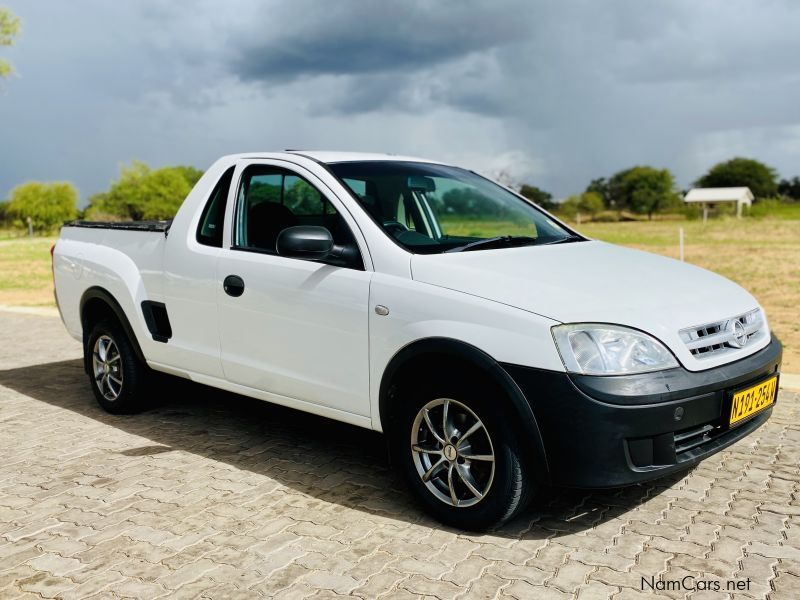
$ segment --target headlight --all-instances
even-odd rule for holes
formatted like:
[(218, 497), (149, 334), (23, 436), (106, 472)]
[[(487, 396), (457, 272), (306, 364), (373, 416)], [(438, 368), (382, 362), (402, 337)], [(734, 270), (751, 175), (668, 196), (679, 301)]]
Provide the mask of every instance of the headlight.
[(571, 372), (593, 375), (611, 375), (637, 373), (660, 370), (679, 366), (671, 352), (661, 342), (646, 334), (626, 327), (592, 323), (559, 325), (552, 328), (553, 336), (566, 369)]

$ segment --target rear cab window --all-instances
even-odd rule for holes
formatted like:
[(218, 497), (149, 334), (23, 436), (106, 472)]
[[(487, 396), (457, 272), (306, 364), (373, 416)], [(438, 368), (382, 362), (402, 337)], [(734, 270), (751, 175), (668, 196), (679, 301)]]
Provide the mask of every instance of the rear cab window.
[(197, 242), (203, 245), (221, 248), (223, 239), (225, 209), (235, 167), (230, 167), (222, 176), (213, 189), (205, 206), (199, 222), (196, 236)]

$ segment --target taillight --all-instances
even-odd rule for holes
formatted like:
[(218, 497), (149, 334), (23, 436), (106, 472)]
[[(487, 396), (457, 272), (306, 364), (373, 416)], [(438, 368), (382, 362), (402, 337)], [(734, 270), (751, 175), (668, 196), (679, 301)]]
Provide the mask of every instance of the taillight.
[(57, 244), (53, 243), (50, 249), (50, 251), (51, 259), (52, 259), (56, 245)]

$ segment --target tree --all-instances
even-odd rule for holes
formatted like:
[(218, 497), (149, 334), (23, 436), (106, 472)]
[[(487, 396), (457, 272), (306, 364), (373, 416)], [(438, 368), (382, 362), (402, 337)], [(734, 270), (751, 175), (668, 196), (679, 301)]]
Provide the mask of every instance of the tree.
[(626, 180), (627, 175), (637, 167), (633, 167), (619, 171), (608, 178), (599, 178), (592, 180), (586, 190), (586, 192), (596, 193), (603, 199), (604, 205), (608, 208), (619, 211), (630, 209), (633, 191), (630, 187)]
[(778, 185), (778, 193), (784, 197), (796, 201), (800, 200), (800, 177), (795, 176), (791, 180), (785, 179), (781, 180)]
[(614, 208), (614, 204), (608, 180), (605, 178), (597, 178), (592, 180), (584, 192), (597, 194), (602, 200), (605, 206), (609, 208)]
[(674, 178), (669, 170), (643, 166), (637, 166), (627, 171), (620, 183), (628, 199), (628, 207), (633, 211), (640, 214), (647, 214), (649, 219), (652, 219), (653, 214), (669, 208), (677, 208), (679, 204), (679, 199), (675, 189)]
[(571, 196), (561, 203), (560, 208), (561, 212), (573, 218), (577, 216), (578, 213), (592, 217), (604, 209), (604, 203), (602, 197), (596, 192), (584, 192), (583, 194)]
[(156, 220), (173, 218), (185, 198), (202, 173), (193, 167), (181, 166), (153, 170), (142, 162), (134, 161), (131, 165), (122, 168), (119, 180), (113, 183), (109, 191), (92, 196), (86, 211), (87, 218), (94, 219), (110, 220), (115, 218), (137, 220)]
[[(0, 7), (0, 46), (9, 46), (13, 44), (20, 30), (20, 19), (14, 15), (8, 9)], [(0, 58), (0, 78), (8, 77), (13, 72), (13, 68), (10, 62)]]
[(602, 196), (596, 192), (589, 191), (591, 192), (585, 192), (579, 196), (579, 208), (582, 213), (586, 213), (593, 217), (595, 215), (604, 209), (604, 202)]
[(602, 178), (593, 180), (587, 188), (587, 193), (594, 193), (602, 198), (605, 206), (619, 211), (626, 210), (649, 215), (652, 219), (652, 214), (677, 205), (677, 195), (675, 191), (674, 176), (666, 169), (658, 169), (648, 166), (636, 166), (617, 172), (608, 179)]
[(541, 189), (534, 185), (524, 184), (519, 188), (519, 194), (530, 200), (541, 207), (545, 210), (551, 211), (558, 207), (558, 204), (552, 200), (552, 194)]
[(650, 168), (648, 167), (633, 167), (619, 171), (610, 177), (608, 181), (608, 194), (610, 206), (619, 211), (631, 209), (632, 199), (634, 189), (631, 186), (631, 180), (627, 179), (630, 173), (639, 168)]
[(26, 227), (28, 217), (32, 222), (33, 228), (37, 231), (50, 231), (64, 222), (75, 218), (78, 212), (77, 207), (78, 193), (74, 185), (68, 182), (55, 182), (51, 183), (35, 182), (28, 182), (15, 187), (11, 192), (7, 210), (10, 218), (14, 219), (18, 226)]
[(777, 175), (774, 169), (756, 160), (737, 157), (714, 166), (694, 183), (696, 187), (737, 187), (744, 186), (749, 187), (756, 199), (773, 197), (778, 193)]

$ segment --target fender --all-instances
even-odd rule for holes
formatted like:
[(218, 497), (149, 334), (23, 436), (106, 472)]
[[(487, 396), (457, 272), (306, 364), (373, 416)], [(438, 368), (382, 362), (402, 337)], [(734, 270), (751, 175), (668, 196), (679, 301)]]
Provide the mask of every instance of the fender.
[[(84, 310), (87, 303), (92, 300), (99, 300), (106, 304), (117, 319), (131, 343), (138, 359), (144, 364), (146, 364), (146, 360), (134, 332), (124, 311), (115, 298), (106, 290), (98, 286), (94, 286), (87, 289), (83, 294), (80, 301), (80, 310), (81, 322), (83, 330), (84, 346), (89, 332), (85, 322)], [(84, 367), (88, 370), (88, 358), (86, 358)]]
[(460, 358), (470, 362), (490, 377), (506, 394), (510, 400), (512, 408), (522, 429), (523, 438), (522, 443), (532, 461), (535, 474), (538, 481), (549, 482), (550, 478), (546, 455), (539, 427), (531, 407), (520, 388), (509, 374), (497, 361), (484, 351), (470, 344), (452, 338), (432, 337), (418, 340), (404, 347), (393, 356), (383, 373), (379, 393), (379, 403), (381, 423), (389, 423), (392, 417), (391, 402), (389, 395), (391, 383), (398, 370), (409, 360), (421, 354), (443, 354)]

